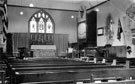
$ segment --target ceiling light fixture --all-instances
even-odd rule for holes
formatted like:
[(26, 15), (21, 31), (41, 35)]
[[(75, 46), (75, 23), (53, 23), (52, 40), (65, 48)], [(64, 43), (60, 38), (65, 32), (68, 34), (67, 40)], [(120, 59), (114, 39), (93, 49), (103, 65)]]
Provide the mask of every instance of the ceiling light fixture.
[(20, 11), (20, 15), (23, 15), (24, 14), (23, 11)]
[(32, 0), (31, 1), (29, 5), (29, 7), (34, 7), (34, 3), (33, 5)]
[[(20, 15), (23, 15), (24, 14), (22, 10), (20, 11)], [(21, 8), (22, 6), (22, 0), (21, 1)]]
[(74, 17), (74, 15), (71, 15), (72, 20)]
[[(74, 7), (73, 0), (71, 2), (71, 7), (74, 8), (73, 5)], [(74, 18), (76, 17), (73, 15), (71, 15), (72, 20)]]
[(99, 8), (96, 8), (95, 11), (99, 12)]
[[(95, 9), (96, 12), (100, 12), (99, 11), (98, 5)], [(96, 4), (98, 4), (98, 1), (96, 1)]]

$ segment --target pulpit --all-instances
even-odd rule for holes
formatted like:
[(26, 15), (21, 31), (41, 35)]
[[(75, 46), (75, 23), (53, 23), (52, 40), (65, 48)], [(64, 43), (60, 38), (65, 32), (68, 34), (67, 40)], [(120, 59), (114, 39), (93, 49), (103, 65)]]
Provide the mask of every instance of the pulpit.
[(33, 57), (46, 57), (53, 58), (57, 56), (56, 53), (56, 45), (31, 45), (31, 50), (33, 50)]

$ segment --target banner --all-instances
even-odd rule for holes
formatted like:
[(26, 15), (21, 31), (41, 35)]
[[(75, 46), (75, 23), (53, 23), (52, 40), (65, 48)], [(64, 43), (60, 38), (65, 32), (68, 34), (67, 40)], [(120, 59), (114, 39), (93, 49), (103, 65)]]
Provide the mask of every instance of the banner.
[(119, 18), (118, 23), (118, 27), (117, 34), (117, 38), (120, 42), (121, 40), (121, 33), (123, 32), (120, 20)]

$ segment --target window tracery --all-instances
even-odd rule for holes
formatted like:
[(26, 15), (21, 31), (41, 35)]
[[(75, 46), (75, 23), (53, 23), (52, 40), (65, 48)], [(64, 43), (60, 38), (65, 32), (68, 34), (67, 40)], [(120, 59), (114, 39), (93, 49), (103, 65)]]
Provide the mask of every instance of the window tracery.
[(32, 33), (50, 33), (48, 34), (53, 33), (54, 33), (54, 22), (52, 18), (48, 13), (43, 10), (40, 10), (38, 11), (32, 15), (32, 16), (29, 21), (29, 32)]

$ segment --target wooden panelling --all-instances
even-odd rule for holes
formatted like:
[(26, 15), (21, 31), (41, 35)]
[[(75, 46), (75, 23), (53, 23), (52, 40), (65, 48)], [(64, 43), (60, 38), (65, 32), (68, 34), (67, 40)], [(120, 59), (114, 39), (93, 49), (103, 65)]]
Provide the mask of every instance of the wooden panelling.
[(54, 37), (54, 44), (56, 45), (57, 51), (58, 56), (65, 56), (66, 55), (66, 51), (68, 47), (68, 35), (66, 34), (56, 34)]
[(30, 45), (53, 45), (54, 43), (54, 34), (45, 34), (39, 33), (41, 34), (37, 33), (34, 33), (30, 34)]
[(83, 83), (86, 84), (135, 84), (135, 80), (123, 80), (125, 81), (120, 81), (112, 82), (108, 82), (96, 83)]
[(112, 46), (109, 50), (109, 55), (112, 56), (122, 57), (126, 57), (126, 46)]
[(30, 39), (29, 38), (30, 34), (26, 33), (13, 33), (12, 38), (13, 38), (12, 42), (13, 40), (13, 52), (18, 52), (18, 48), (22, 47), (26, 47), (28, 50), (30, 45), (28, 44), (30, 43)]
[(57, 51), (57, 55), (60, 56), (66, 55), (66, 50), (68, 46), (68, 34), (38, 34), (40, 35), (36, 34), (35, 35), (33, 34), (30, 35), (29, 33), (13, 33), (12, 37), (13, 41), (12, 39), (13, 43), (13, 52), (18, 52), (18, 48), (21, 47), (27, 47), (25, 48), (30, 49), (30, 45), (32, 44), (33, 45), (52, 45), (52, 44), (56, 45)]

